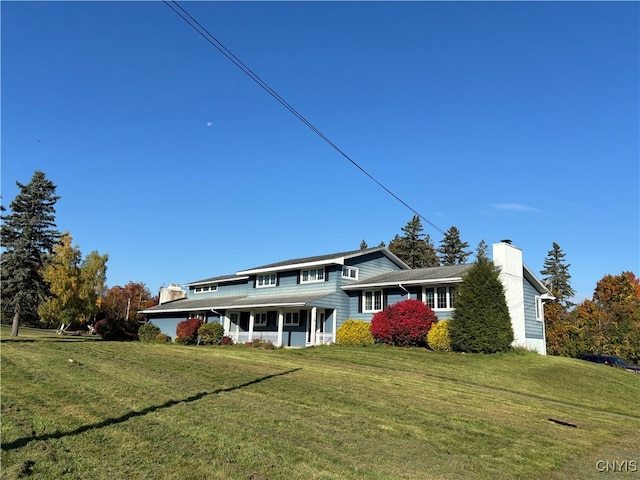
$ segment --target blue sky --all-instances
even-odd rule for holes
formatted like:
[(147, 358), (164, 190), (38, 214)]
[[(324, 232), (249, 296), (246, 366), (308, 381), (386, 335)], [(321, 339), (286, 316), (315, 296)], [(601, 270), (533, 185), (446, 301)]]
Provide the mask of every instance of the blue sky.
[[(605, 275), (639, 270), (639, 6), (638, 2), (187, 2), (181, 4), (232, 52), (357, 163), (443, 231), (455, 225), (474, 250), (481, 239), (490, 244), (507, 237), (523, 250), (525, 263), (538, 274), (554, 241), (563, 248), (578, 298), (590, 298), (597, 281)], [(356, 249), (364, 238), (371, 247), (393, 238), (414, 215), (319, 138), (160, 2), (1, 2), (2, 35), (2, 195), (5, 206), (17, 195), (16, 181), (27, 183), (35, 170), (42, 170), (58, 186), (57, 223), (60, 231), (69, 231), (83, 253), (108, 253), (108, 286), (144, 281), (153, 293), (168, 283), (184, 283), (286, 259)], [(424, 229), (438, 245), (443, 235), (423, 221)]]

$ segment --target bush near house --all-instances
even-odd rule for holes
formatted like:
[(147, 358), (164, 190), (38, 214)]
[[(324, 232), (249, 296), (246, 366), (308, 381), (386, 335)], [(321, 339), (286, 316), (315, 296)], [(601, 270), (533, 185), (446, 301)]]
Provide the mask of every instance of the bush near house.
[(161, 333), (160, 327), (150, 323), (141, 326), (138, 331), (138, 337), (140, 341), (151, 341), (155, 340), (157, 335)]
[(373, 345), (375, 340), (371, 332), (371, 324), (365, 321), (352, 319), (348, 319), (337, 329), (336, 336), (337, 345), (356, 345), (360, 346)]
[(158, 333), (154, 339), (154, 341), (160, 343), (164, 343), (171, 342), (171, 337), (166, 334), (162, 333)]
[(408, 299), (389, 306), (383, 311), (376, 313), (373, 317), (371, 323), (371, 332), (376, 340), (380, 342), (400, 346), (426, 346), (426, 337), (433, 323), (437, 322), (437, 318), (432, 309), (419, 300)]
[(224, 326), (218, 323), (205, 323), (198, 328), (197, 332), (200, 337), (202, 343), (206, 345), (217, 345), (221, 344), (222, 338), (224, 334)]
[(435, 351), (451, 351), (449, 331), (449, 319), (443, 319), (432, 326), (427, 335), (427, 343), (430, 348)]
[(198, 318), (191, 318), (178, 323), (176, 330), (176, 338), (174, 342), (187, 345), (188, 344), (195, 344), (197, 340), (198, 333), (198, 329), (202, 324), (202, 320)]

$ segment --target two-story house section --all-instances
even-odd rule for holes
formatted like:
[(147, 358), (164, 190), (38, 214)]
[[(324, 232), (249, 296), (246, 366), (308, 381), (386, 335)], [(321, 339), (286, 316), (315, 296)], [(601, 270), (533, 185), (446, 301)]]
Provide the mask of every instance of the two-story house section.
[[(224, 326), (225, 334), (236, 342), (246, 342), (259, 338), (270, 341), (278, 346), (308, 346), (335, 342), (335, 332), (346, 319), (351, 318), (368, 321), (386, 306), (408, 298), (420, 300), (433, 309), (439, 319), (451, 318), (455, 309), (456, 291), (472, 264), (412, 269), (385, 247), (374, 248), (284, 261), (240, 271), (233, 275), (211, 278), (185, 284), (187, 297), (141, 311), (165, 333), (174, 337), (177, 323), (191, 317), (198, 317), (207, 322), (218, 322)], [(493, 261), (500, 270), (515, 337), (514, 345), (524, 346), (545, 355), (543, 300), (553, 298), (543, 284), (522, 261), (522, 252), (507, 241), (493, 244)]]
[(162, 332), (174, 337), (177, 324), (187, 318), (197, 317), (207, 322), (219, 322), (225, 327), (225, 334), (236, 342), (247, 342), (257, 338), (270, 341), (279, 346), (307, 346), (334, 342), (336, 329), (351, 315), (349, 295), (342, 288), (358, 281), (379, 275), (385, 272), (410, 269), (405, 263), (384, 247), (374, 248), (288, 260), (239, 271), (235, 274), (201, 280), (185, 284), (186, 298), (162, 304), (142, 311)]

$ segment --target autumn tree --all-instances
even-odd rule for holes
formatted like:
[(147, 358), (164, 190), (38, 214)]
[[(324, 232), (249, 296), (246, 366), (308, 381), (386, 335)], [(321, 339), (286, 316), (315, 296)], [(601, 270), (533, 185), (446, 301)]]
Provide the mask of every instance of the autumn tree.
[(590, 345), (589, 351), (593, 353), (617, 355), (635, 363), (640, 362), (640, 280), (631, 272), (623, 272), (619, 275), (606, 275), (597, 283), (592, 300), (587, 300), (578, 306), (576, 313), (577, 320), (587, 324), (589, 328)]
[(493, 353), (507, 351), (514, 339), (514, 335), (503, 285), (499, 278), (499, 270), (487, 257), (480, 257), (468, 271), (464, 277), (462, 282), (457, 290), (456, 306), (449, 324), (450, 344), (454, 351), (473, 353)]
[(36, 171), (28, 184), (16, 183), (20, 191), (10, 205), (10, 214), (2, 215), (1, 238), (2, 253), (0, 257), (1, 275), (1, 309), (3, 318), (12, 318), (12, 336), (18, 336), (20, 322), (37, 326), (38, 318), (37, 310), (39, 305), (49, 297), (50, 293), (48, 284), (42, 275), (59, 236), (55, 221), (55, 204), (60, 197), (56, 194), (56, 186), (40, 171)]
[(124, 286), (115, 286), (108, 289), (101, 299), (101, 309), (108, 317), (125, 320), (131, 323), (136, 323), (138, 319), (138, 311), (157, 305), (158, 298), (152, 296), (149, 290), (143, 282), (134, 282), (130, 281)]
[(412, 268), (419, 268), (439, 266), (439, 260), (436, 254), (434, 245), (429, 235), (424, 235), (420, 217), (416, 215), (402, 228), (403, 236), (396, 235), (389, 244), (389, 250), (397, 256)]
[(544, 268), (541, 270), (542, 280), (549, 289), (559, 303), (566, 308), (571, 308), (574, 304), (569, 300), (576, 294), (570, 283), (571, 276), (569, 273), (570, 264), (565, 263), (565, 254), (557, 243), (553, 242), (552, 247), (544, 261)]
[(38, 311), (40, 318), (40, 322), (46, 326), (51, 326), (63, 323), (67, 325), (82, 323), (90, 320), (92, 316), (96, 314), (98, 307), (98, 299), (103, 290), (106, 279), (106, 263), (109, 255), (100, 255), (94, 251), (83, 260), (80, 248), (73, 245), (71, 235), (67, 232), (61, 237), (59, 242), (54, 248), (52, 259), (44, 269), (43, 276), (50, 286), (51, 296), (39, 306)]
[(469, 246), (468, 242), (463, 242), (460, 238), (460, 232), (457, 227), (452, 226), (445, 233), (444, 238), (440, 241), (440, 245), (437, 251), (440, 255), (439, 256), (441, 264), (445, 266), (464, 264), (472, 252), (468, 250)]

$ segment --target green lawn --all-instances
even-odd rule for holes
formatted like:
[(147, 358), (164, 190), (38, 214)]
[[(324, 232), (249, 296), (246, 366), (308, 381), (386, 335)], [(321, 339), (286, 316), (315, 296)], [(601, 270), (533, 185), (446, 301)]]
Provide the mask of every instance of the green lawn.
[[(2, 478), (61, 479), (484, 479), (619, 479), (640, 477), (640, 375), (571, 359), (539, 356), (531, 353), (487, 356), (437, 353), (422, 349), (321, 347), (290, 350), (260, 350), (241, 347), (190, 347), (165, 344), (117, 343), (22, 329), (17, 339), (9, 337), (9, 328), (1, 328)], [(625, 471), (602, 473), (595, 466), (602, 460)], [(549, 418), (577, 425), (573, 427), (554, 423)]]

